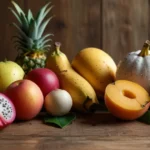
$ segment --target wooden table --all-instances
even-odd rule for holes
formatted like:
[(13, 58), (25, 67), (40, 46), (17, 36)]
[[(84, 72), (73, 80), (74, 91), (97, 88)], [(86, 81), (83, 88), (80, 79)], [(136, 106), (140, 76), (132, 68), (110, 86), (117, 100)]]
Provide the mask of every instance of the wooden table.
[(127, 122), (125, 121), (121, 121), (117, 119), (108, 113), (97, 113), (95, 114), (83, 114), (77, 115), (77, 119), (71, 124), (62, 129), (47, 125), (42, 122), (43, 115), (39, 116), (33, 120), (26, 122), (20, 122), (14, 123), (6, 128), (0, 132), (0, 150), (109, 150), (150, 150), (150, 125), (145, 124), (137, 121), (131, 121)]

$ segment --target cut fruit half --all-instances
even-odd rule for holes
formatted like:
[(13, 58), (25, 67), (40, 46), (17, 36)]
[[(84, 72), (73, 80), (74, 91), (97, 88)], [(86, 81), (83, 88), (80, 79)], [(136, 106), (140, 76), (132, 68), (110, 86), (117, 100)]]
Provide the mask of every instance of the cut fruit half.
[(0, 129), (5, 127), (10, 124), (15, 120), (16, 115), (16, 111), (14, 105), (9, 98), (5, 95), (1, 93), (0, 94)]
[(133, 120), (138, 118), (144, 114), (148, 109), (149, 108), (150, 100), (148, 92), (141, 86), (136, 83), (130, 81), (124, 80), (118, 80), (112, 84), (110, 84), (106, 87), (104, 100), (105, 98), (105, 103), (109, 111), (115, 116), (121, 119), (126, 120)]

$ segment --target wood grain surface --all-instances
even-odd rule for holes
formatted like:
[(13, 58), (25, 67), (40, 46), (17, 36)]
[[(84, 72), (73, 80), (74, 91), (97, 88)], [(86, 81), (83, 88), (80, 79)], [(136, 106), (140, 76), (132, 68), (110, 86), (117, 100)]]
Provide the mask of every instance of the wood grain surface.
[[(17, 21), (15, 19), (8, 8), (11, 6), (12, 6), (10, 2), (12, 1), (9, 0), (5, 0), (4, 2), (3, 0), (0, 6), (0, 21), (1, 19), (0, 24), (0, 61), (4, 61), (2, 60), (7, 59), (14, 60), (15, 56), (16, 58), (17, 53), (16, 49), (14, 47), (12, 40), (12, 36), (16, 35), (16, 33), (14, 29), (14, 26), (13, 28), (11, 24), (13, 21)], [(24, 4), (23, 0), (18, 0), (18, 1), (16, 0), (16, 1), (24, 10)]]
[[(69, 59), (72, 60), (79, 50), (88, 47), (97, 47), (102, 49), (112, 56), (116, 63), (124, 57), (128, 52), (138, 50), (136, 49), (141, 49), (145, 40), (149, 39), (150, 32), (149, 28), (150, 16), (149, 10), (150, 6), (149, 0), (98, 0), (50, 0), (54, 6), (53, 10), (49, 14), (49, 16), (54, 15), (55, 16), (48, 26), (46, 32), (54, 33), (53, 41), (51, 44), (53, 45), (55, 41), (60, 41), (62, 44), (62, 51), (65, 52)], [(0, 24), (0, 59), (1, 61), (7, 58), (13, 60), (16, 58), (17, 52), (12, 42), (11, 37), (17, 33), (14, 27), (10, 26), (11, 22), (16, 21), (14, 17), (8, 9), (8, 7), (12, 6), (10, 0), (6, 0), (1, 3), (0, 8), (1, 13), (0, 14), (1, 21)], [(48, 1), (46, 0), (15, 0), (26, 12), (30, 7), (34, 14)]]
[(103, 38), (103, 49), (111, 55), (117, 63), (121, 59), (129, 52), (141, 49), (145, 40), (148, 39), (149, 23), (149, 9), (148, 0), (143, 0), (145, 1), (139, 0), (108, 0), (104, 0), (102, 8), (103, 8), (103, 22), (102, 20), (103, 26), (103, 34), (102, 32)]
[[(52, 45), (54, 44), (54, 41), (60, 41), (62, 44), (62, 51), (67, 55), (70, 60), (82, 49), (88, 47), (97, 47), (102, 49), (112, 56), (117, 64), (128, 52), (140, 49), (143, 45), (144, 41), (150, 38), (150, 32), (149, 28), (150, 22), (150, 15), (149, 11), (150, 5), (150, 0), (51, 0), (52, 4), (55, 6), (49, 15), (56, 15), (47, 27), (46, 33), (54, 33)], [(16, 122), (4, 129), (0, 131), (0, 150), (150, 150), (150, 126), (137, 121), (126, 122), (128, 121), (121, 121), (112, 116), (110, 113), (77, 115), (77, 119), (70, 125), (62, 129), (47, 125), (42, 122), (43, 115), (41, 115), (33, 120), (26, 122)], [(8, 7), (12, 6), (10, 0), (2, 0), (0, 7), (0, 61), (6, 59), (14, 60), (17, 55), (17, 51), (14, 47), (12, 40), (12, 36), (16, 34), (16, 29), (10, 24), (16, 20), (8, 9)], [(48, 1), (46, 0), (15, 0), (26, 12), (28, 8), (32, 9), (34, 14)]]
[(42, 123), (43, 115), (42, 115), (35, 119), (31, 121), (25, 122), (20, 122), (14, 123), (6, 128), (0, 132), (0, 149), (3, 150), (49, 150), (47, 149), (56, 150), (94, 150), (128, 150), (126, 149), (133, 150), (149, 150), (150, 146), (150, 126), (140, 122), (136, 121), (121, 121), (117, 119), (108, 113), (99, 113), (95, 114), (83, 114), (77, 115), (77, 119), (68, 126), (62, 129), (49, 125)]

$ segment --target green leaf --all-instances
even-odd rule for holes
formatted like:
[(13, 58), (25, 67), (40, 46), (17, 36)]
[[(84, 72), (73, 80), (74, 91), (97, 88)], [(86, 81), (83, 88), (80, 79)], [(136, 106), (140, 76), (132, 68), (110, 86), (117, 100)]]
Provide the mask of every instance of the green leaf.
[(52, 5), (51, 7), (47, 9), (45, 13), (44, 13), (42, 17), (41, 15), (38, 21), (37, 19), (38, 26), (39, 28), (42, 22), (45, 18), (49, 12), (50, 12), (53, 7)]
[(25, 39), (29, 38), (26, 36), (26, 35), (16, 23), (12, 23), (18, 30), (21, 36)]
[(46, 45), (40, 48), (44, 49), (42, 50), (49, 50), (51, 47), (51, 45)]
[(36, 21), (32, 19), (30, 23), (29, 32), (28, 30), (29, 34), (29, 37), (34, 40), (37, 40), (37, 30), (38, 32), (37, 28)]
[(12, 36), (12, 40), (18, 39), (19, 40), (23, 40), (21, 36), (19, 35), (14, 35), (16, 36)]
[(47, 44), (48, 46), (48, 42), (52, 41), (52, 39), (48, 39), (44, 41), (42, 42), (44, 43), (41, 43), (35, 42), (35, 47), (38, 49), (44, 49)]
[(41, 45), (48, 37), (53, 36), (55, 35), (51, 34), (46, 34), (46, 35), (35, 41), (35, 42), (37, 45)]
[(56, 125), (61, 128), (63, 128), (68, 125), (71, 124), (72, 121), (76, 119), (76, 117), (75, 113), (69, 113), (63, 116), (48, 116), (44, 118), (44, 122), (47, 124), (51, 124)]
[(29, 24), (31, 20), (34, 19), (33, 16), (33, 15), (30, 9), (28, 11), (27, 17)]
[(38, 13), (37, 18), (36, 16), (37, 24), (39, 27), (40, 25), (43, 20), (45, 16), (44, 14), (47, 8), (51, 3), (50, 1), (49, 3), (48, 3), (44, 6), (42, 7)]
[(20, 17), (22, 24), (21, 28), (26, 34), (27, 36), (28, 32), (29, 24), (27, 19), (24, 14), (22, 14), (21, 12)]
[(52, 39), (48, 39), (46, 40), (42, 43), (41, 44), (42, 48), (43, 47), (49, 42), (53, 40)]
[(27, 43), (23, 41), (17, 40), (15, 40), (14, 43), (15, 45), (16, 43), (24, 47), (25, 48), (27, 48)]
[(53, 17), (53, 16), (49, 18), (44, 22), (43, 21), (43, 25), (42, 23), (39, 29), (38, 38), (38, 39), (41, 38), (42, 34), (43, 36), (43, 32), (44, 32), (46, 27)]
[(21, 19), (20, 18), (16, 12), (10, 7), (9, 8), (16, 18), (21, 25), (22, 25)]
[(150, 110), (148, 110), (144, 115), (137, 119), (139, 121), (150, 125)]
[(21, 51), (26, 52), (27, 50), (27, 49), (21, 46), (17, 45), (16, 46), (18, 47), (16, 47), (18, 51)]
[[(32, 39), (28, 37), (27, 36), (21, 29), (17, 24), (13, 23), (13, 25), (17, 28), (19, 32), (21, 37), (23, 38), (25, 42), (27, 42), (26, 46), (27, 44), (29, 47), (28, 46), (29, 49), (33, 47), (31, 46), (35, 44), (34, 43)], [(19, 40), (20, 37), (15, 36), (15, 38), (18, 38)]]
[(52, 9), (53, 9), (54, 5), (53, 5), (45, 11), (43, 18), (45, 18)]
[(19, 15), (21, 14), (21, 13), (25, 15), (25, 13), (24, 12), (16, 2), (12, 1), (12, 3), (14, 6)]

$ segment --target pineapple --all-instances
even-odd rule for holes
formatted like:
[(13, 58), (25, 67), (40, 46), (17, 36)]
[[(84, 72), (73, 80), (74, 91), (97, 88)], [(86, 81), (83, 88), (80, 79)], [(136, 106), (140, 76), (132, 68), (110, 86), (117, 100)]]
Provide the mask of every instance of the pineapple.
[(13, 37), (17, 40), (14, 41), (16, 45), (14, 46), (17, 48), (18, 52), (18, 54), (15, 60), (18, 64), (22, 67), (26, 74), (33, 69), (38, 68), (44, 68), (45, 66), (46, 57), (46, 53), (49, 49), (51, 45), (48, 43), (52, 40), (50, 38), (53, 34), (48, 33), (50, 34), (43, 35), (44, 32), (48, 24), (53, 17), (53, 16), (45, 20), (44, 20), (47, 15), (51, 10), (54, 7), (49, 4), (51, 4), (50, 2), (41, 8), (35, 17), (34, 18), (30, 8), (26, 14), (25, 13), (16, 2), (12, 1), (13, 7), (14, 5), (15, 11), (13, 8), (9, 8), (18, 21), (19, 23), (20, 24), (13, 23), (13, 25), (17, 28), (18, 32), (18, 35)]

